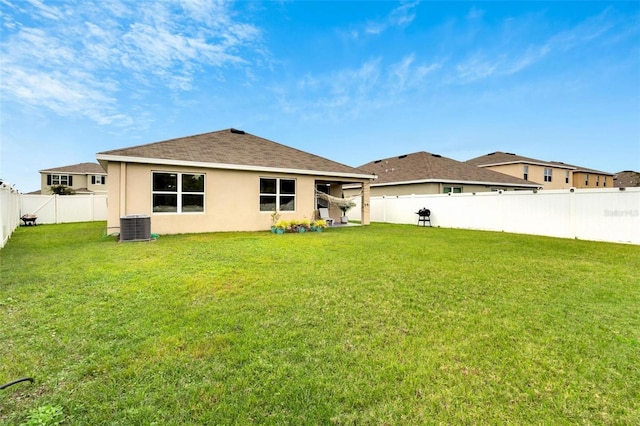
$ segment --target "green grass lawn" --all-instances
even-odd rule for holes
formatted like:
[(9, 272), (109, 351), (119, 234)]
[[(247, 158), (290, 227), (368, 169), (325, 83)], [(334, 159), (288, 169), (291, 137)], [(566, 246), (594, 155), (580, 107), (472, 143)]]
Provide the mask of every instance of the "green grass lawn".
[(105, 234), (105, 222), (20, 227), (0, 254), (0, 384), (29, 375), (36, 380), (0, 390), (0, 423), (20, 424), (41, 407), (61, 408), (65, 424), (102, 425), (275, 424), (640, 424), (640, 248), (635, 246), (498, 233), (383, 224), (328, 230), (322, 233), (276, 235), (266, 232), (163, 236), (150, 243), (120, 243)]

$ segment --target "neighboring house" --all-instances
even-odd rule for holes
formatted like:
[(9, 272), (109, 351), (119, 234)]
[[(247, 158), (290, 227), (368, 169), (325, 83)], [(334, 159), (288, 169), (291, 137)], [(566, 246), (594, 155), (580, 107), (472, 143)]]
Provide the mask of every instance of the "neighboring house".
[[(96, 158), (108, 173), (108, 232), (118, 232), (121, 217), (132, 215), (150, 216), (152, 233), (166, 234), (229, 231), (252, 231), (270, 229), (272, 214), (276, 209), (281, 215), (280, 220), (316, 218), (318, 202), (315, 187), (322, 187), (332, 195), (340, 196), (342, 184), (354, 184), (362, 187), (362, 224), (369, 224), (369, 182), (374, 176), (352, 167), (234, 129), (219, 131), (98, 153)], [(338, 207), (331, 207), (329, 214), (337, 220), (340, 216)]]
[(107, 174), (100, 164), (96, 163), (81, 163), (73, 165), (42, 170), (38, 171), (41, 175), (41, 189), (40, 193), (44, 195), (52, 194), (51, 187), (60, 185), (68, 187), (76, 194), (107, 194)]
[(471, 159), (465, 162), (472, 165), (502, 173), (540, 184), (543, 189), (593, 188), (601, 188), (614, 187), (613, 174), (581, 167), (560, 162), (539, 160), (521, 156), (512, 153), (494, 152), (489, 154)]
[[(480, 168), (448, 158), (422, 151), (410, 154), (373, 161), (358, 167), (364, 171), (378, 176), (371, 184), (371, 196), (392, 196), (418, 194), (462, 193), (484, 192), (502, 190), (532, 190), (538, 188), (537, 184), (489, 170)], [(351, 195), (352, 189), (345, 186), (345, 195)]]
[(640, 187), (640, 172), (632, 171), (623, 171), (615, 174), (613, 179), (615, 187)]

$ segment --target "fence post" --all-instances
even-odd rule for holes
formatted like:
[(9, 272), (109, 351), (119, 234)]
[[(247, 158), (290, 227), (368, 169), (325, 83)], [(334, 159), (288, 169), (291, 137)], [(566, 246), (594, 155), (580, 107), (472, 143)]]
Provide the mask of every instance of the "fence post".
[(54, 223), (58, 224), (62, 223), (60, 221), (60, 212), (59, 208), (60, 208), (58, 201), (59, 194), (54, 194), (54, 212), (55, 218)]

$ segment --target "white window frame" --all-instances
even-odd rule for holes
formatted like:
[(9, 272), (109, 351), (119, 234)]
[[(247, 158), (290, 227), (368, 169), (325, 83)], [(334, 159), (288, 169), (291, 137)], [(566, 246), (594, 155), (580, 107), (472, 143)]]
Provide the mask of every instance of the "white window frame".
[[(151, 210), (153, 214), (204, 214), (206, 207), (206, 173), (188, 172), (170, 172), (157, 170), (151, 172), (151, 190), (152, 194), (151, 199)], [(154, 190), (154, 174), (163, 174), (176, 175), (176, 191), (170, 191)], [(163, 212), (163, 211), (154, 211), (154, 195), (176, 195), (176, 211)], [(198, 191), (183, 191), (182, 184), (182, 179), (183, 175), (203, 176), (203, 188), (202, 192)], [(202, 196), (202, 211), (183, 211), (183, 195), (195, 195)]]
[(550, 168), (545, 168), (544, 171), (544, 182), (552, 182), (552, 169)]
[(524, 165), (523, 168), (523, 178), (524, 180), (528, 180), (528, 173), (529, 175), (528, 165)]
[(102, 175), (92, 175), (92, 185), (97, 185), (97, 186), (106, 184), (106, 176)]
[(51, 185), (60, 185), (69, 186), (69, 175), (67, 174), (51, 174)]
[[(272, 213), (274, 209), (263, 210), (261, 201), (262, 197), (275, 197), (276, 202), (275, 205), (275, 210), (277, 211), (296, 212), (297, 208), (297, 194), (298, 188), (297, 179), (293, 178), (285, 178), (275, 177), (263, 176), (259, 178), (259, 188), (263, 185), (261, 185), (262, 180), (274, 180), (276, 181), (275, 185), (276, 189), (276, 193), (262, 193), (259, 189), (259, 193), (258, 206), (260, 212), (265, 212)], [(293, 194), (281, 193), (281, 181), (292, 181), (295, 187)], [(282, 210), (281, 205), (281, 197), (293, 197), (293, 210)]]

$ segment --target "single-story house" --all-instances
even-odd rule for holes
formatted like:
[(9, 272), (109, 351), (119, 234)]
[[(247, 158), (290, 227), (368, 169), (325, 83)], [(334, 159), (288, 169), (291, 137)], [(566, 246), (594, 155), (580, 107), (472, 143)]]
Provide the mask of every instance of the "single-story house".
[(538, 183), (544, 189), (595, 188), (609, 188), (614, 187), (614, 174), (556, 161), (547, 161), (530, 158), (511, 153), (501, 152), (495, 152), (468, 160), (468, 164), (521, 178), (525, 180)]
[[(229, 231), (253, 231), (270, 229), (273, 211), (280, 213), (280, 220), (316, 219), (319, 203), (317, 189), (335, 196), (340, 196), (344, 183), (361, 187), (362, 224), (369, 225), (369, 183), (375, 176), (355, 168), (235, 129), (224, 130), (97, 153), (97, 159), (108, 175), (108, 233), (118, 232), (122, 217), (136, 215), (149, 216), (153, 233), (166, 234)], [(330, 205), (329, 216), (337, 220), (340, 216), (340, 208)]]
[(68, 188), (75, 194), (107, 194), (107, 185), (106, 173), (102, 166), (97, 163), (86, 162), (78, 164), (40, 170), (41, 180), (41, 187), (40, 194), (46, 195), (51, 193), (52, 186), (63, 186)]
[[(370, 196), (396, 196), (418, 194), (467, 193), (503, 190), (531, 190), (539, 188), (538, 184), (497, 172), (481, 168), (432, 153), (423, 151), (372, 161), (357, 168), (368, 173), (377, 175), (376, 179), (371, 183)], [(350, 196), (354, 190), (349, 186), (345, 186), (345, 195)]]

